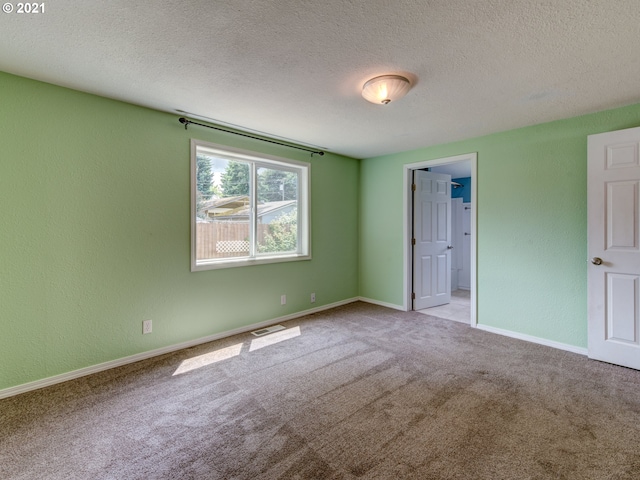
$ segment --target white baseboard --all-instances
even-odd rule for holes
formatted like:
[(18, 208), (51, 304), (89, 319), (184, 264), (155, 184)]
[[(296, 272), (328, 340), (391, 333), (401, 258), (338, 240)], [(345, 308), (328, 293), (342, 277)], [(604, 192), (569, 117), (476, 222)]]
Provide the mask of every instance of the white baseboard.
[(405, 307), (401, 305), (398, 305), (380, 301), (364, 297), (359, 297), (355, 300), (357, 300), (389, 308), (402, 311), (407, 311)]
[(588, 355), (588, 349), (545, 339), (520, 333), (480, 324), (476, 324), (476, 328), (489, 332), (513, 338), (547, 346), (583, 355)]
[(356, 297), (302, 311), (246, 326), (196, 339), (144, 352), (83, 368), (62, 374), (0, 390), (0, 399), (6, 398), (85, 376), (168, 353), (239, 334), (248, 332), (275, 324), (333, 308), (355, 302), (361, 299)]

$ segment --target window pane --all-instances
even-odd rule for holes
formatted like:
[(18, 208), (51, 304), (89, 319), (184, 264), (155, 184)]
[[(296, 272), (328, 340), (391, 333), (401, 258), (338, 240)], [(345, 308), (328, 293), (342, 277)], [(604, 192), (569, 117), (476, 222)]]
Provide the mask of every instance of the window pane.
[(230, 160), (198, 152), (196, 159), (196, 262), (250, 256), (250, 167), (248, 163)]
[(298, 173), (293, 171), (275, 168), (259, 167), (257, 171), (257, 193), (258, 197), (257, 216), (257, 250), (259, 254), (288, 253), (294, 253), (298, 251), (298, 216), (299, 182)]

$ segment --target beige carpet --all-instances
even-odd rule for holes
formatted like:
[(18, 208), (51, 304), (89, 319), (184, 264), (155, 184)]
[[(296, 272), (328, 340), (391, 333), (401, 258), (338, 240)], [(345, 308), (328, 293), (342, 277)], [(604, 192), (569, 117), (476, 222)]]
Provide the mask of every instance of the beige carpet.
[(582, 356), (475, 330), (465, 325), (412, 312), (405, 313), (360, 302), (285, 323), (287, 330), (257, 340), (248, 333), (0, 401), (0, 479), (636, 479), (640, 478), (640, 372), (588, 360)]

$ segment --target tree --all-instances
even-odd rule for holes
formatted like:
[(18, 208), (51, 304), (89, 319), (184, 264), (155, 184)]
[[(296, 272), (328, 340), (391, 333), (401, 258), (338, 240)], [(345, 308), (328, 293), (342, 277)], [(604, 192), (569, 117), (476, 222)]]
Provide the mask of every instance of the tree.
[(297, 207), (290, 212), (281, 214), (268, 225), (268, 232), (265, 232), (264, 239), (259, 245), (258, 249), (260, 253), (273, 252), (291, 252), (297, 250)]
[(281, 170), (267, 168), (263, 168), (259, 170), (258, 179), (258, 202), (268, 202), (288, 200), (296, 200), (298, 196), (297, 191), (297, 174)]
[(197, 172), (196, 181), (197, 191), (201, 193), (205, 197), (211, 194), (213, 184), (211, 162), (209, 157), (199, 154), (196, 158), (196, 164)]
[(214, 187), (213, 182), (211, 164), (210, 158), (199, 153), (196, 157), (196, 208), (197, 216), (202, 219), (204, 215), (203, 211), (204, 207), (204, 203), (212, 197)]
[(229, 161), (221, 177), (221, 183), (223, 196), (228, 197), (244, 195), (249, 195), (249, 165), (241, 162)]

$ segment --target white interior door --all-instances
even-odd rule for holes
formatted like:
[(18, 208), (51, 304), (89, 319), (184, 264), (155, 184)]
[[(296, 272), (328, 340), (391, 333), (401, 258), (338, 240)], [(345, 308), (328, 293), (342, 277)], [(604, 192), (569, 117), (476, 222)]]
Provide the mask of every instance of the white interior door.
[(640, 213), (639, 195), (640, 175), (640, 127), (589, 136), (588, 141), (588, 251), (589, 255), (588, 272), (588, 350), (591, 358), (640, 370), (640, 247), (639, 243)]
[(413, 310), (419, 310), (449, 303), (451, 296), (451, 251), (452, 247), (451, 238), (451, 175), (415, 170), (414, 174), (413, 217), (413, 291), (414, 295)]

